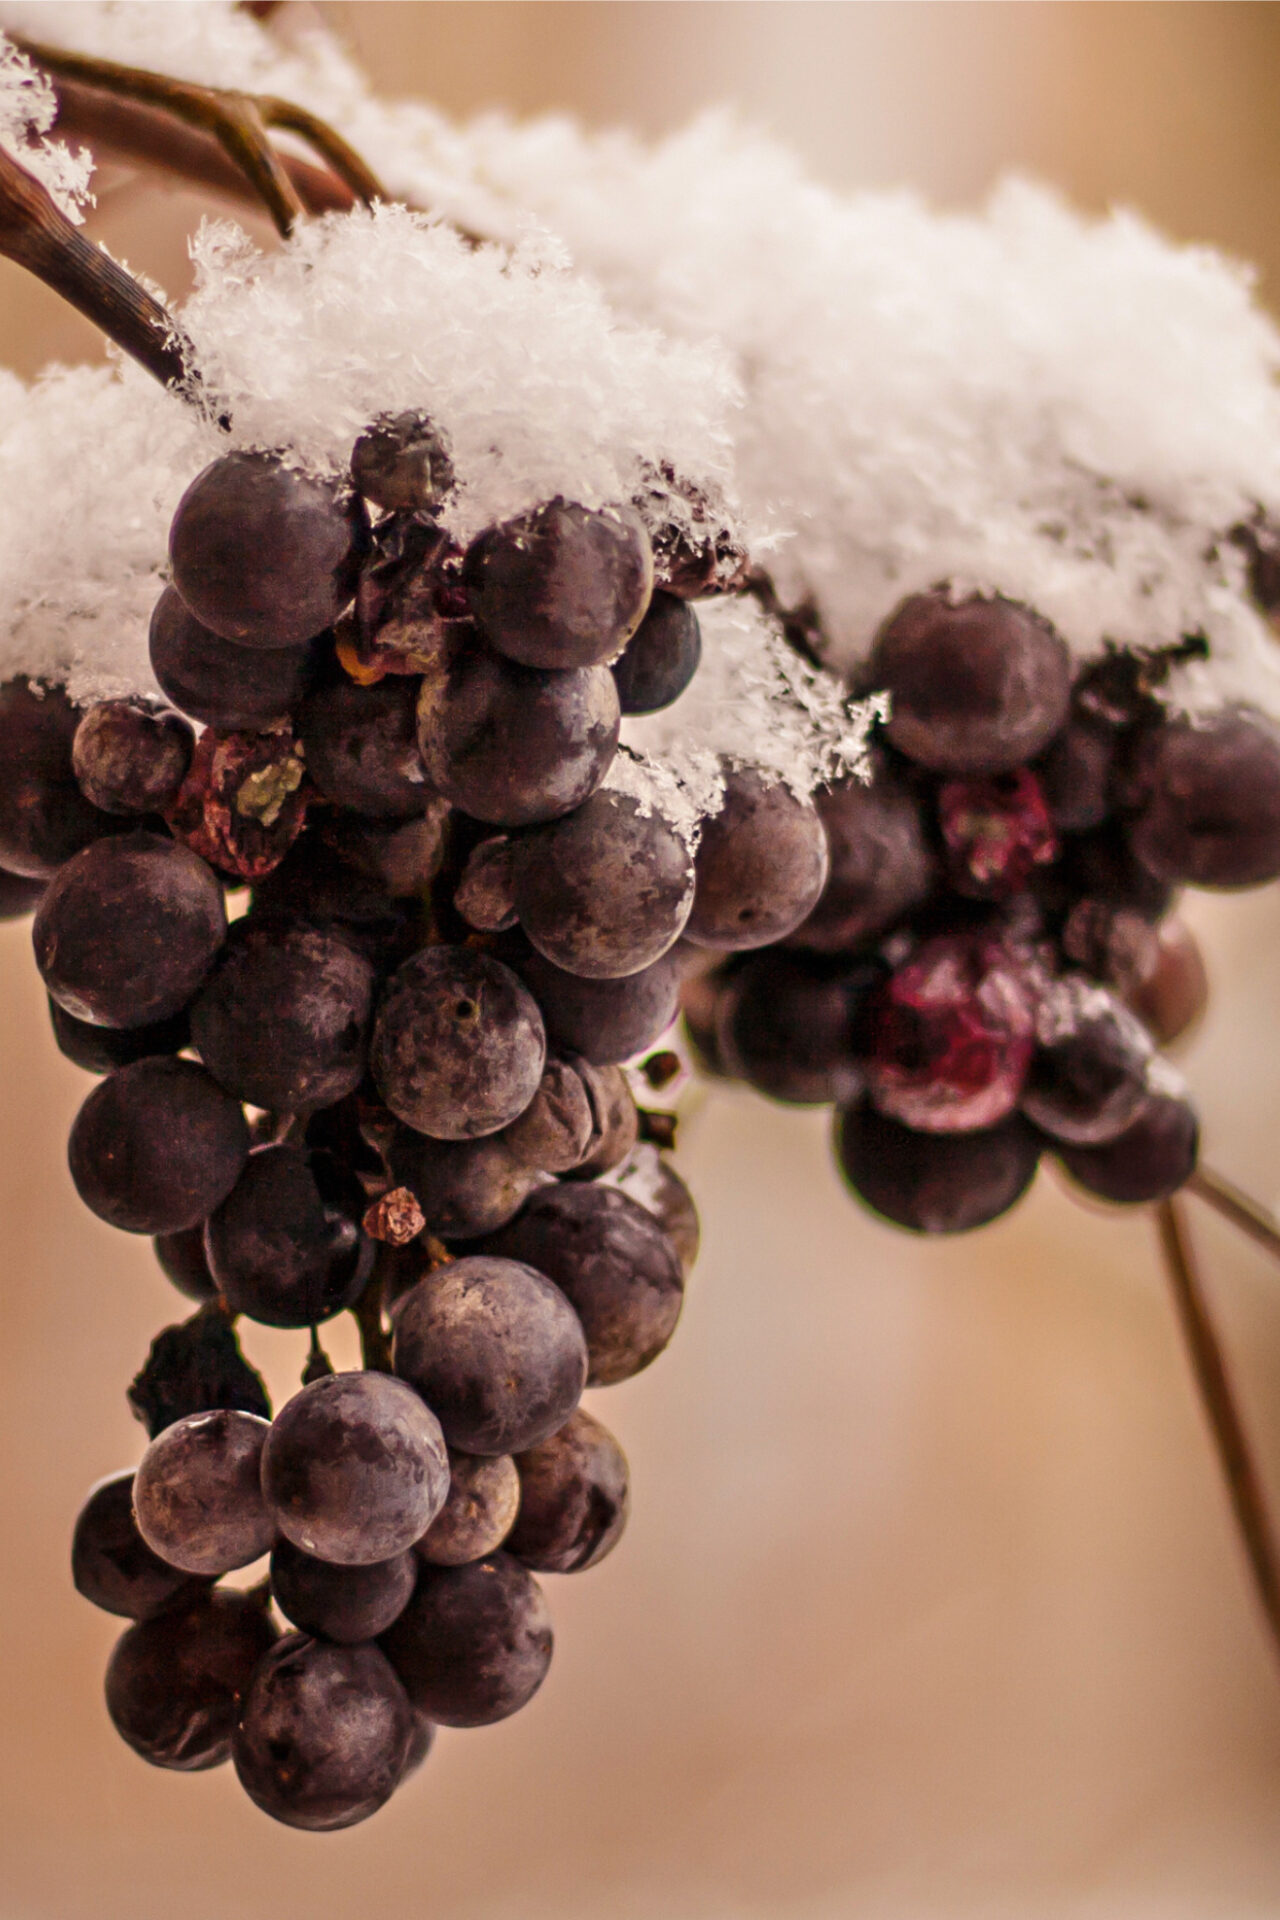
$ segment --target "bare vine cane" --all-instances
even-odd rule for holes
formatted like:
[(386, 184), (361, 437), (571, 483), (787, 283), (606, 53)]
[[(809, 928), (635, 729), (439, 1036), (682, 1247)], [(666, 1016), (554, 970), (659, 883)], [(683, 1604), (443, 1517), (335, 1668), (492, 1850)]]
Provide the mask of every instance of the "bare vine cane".
[[(55, 81), (60, 135), (87, 143), (96, 155), (175, 180), (242, 206), (258, 208), (261, 201), (255, 188), (213, 135), (175, 118), (168, 110), (116, 94), (106, 87), (60, 77)], [(348, 211), (358, 202), (350, 188), (331, 171), (294, 153), (280, 150), (279, 161), (309, 215)]]
[[(1236, 1525), (1246, 1553), (1254, 1585), (1275, 1650), (1280, 1653), (1280, 1558), (1259, 1472), (1240, 1411), (1225, 1354), (1206, 1299), (1180, 1201), (1174, 1197), (1157, 1205), (1155, 1215), (1164, 1262), (1201, 1402), (1209, 1423), (1215, 1450), (1225, 1479)], [(1191, 1182), (1199, 1192), (1198, 1175)]]
[(59, 209), (43, 185), (4, 149), (0, 147), (0, 252), (51, 288), (164, 385), (203, 407), (207, 405), (189, 344), (166, 309), (104, 251), (89, 241)]
[(1227, 1179), (1208, 1168), (1200, 1165), (1187, 1181), (1187, 1191), (1193, 1194), (1275, 1258), (1280, 1258), (1280, 1224), (1267, 1210)]
[(212, 139), (253, 196), (265, 207), (281, 235), (286, 237), (309, 210), (301, 190), (315, 170), (296, 179), (268, 135), (273, 128), (296, 135), (322, 157), (329, 172), (350, 194), (349, 204), (371, 205), (385, 195), (373, 171), (334, 129), (306, 109), (280, 98), (198, 85), (140, 69), (75, 54), (18, 37), (15, 42), (32, 61), (52, 77), (56, 90), (78, 87), (82, 114), (93, 91), (108, 99), (158, 110), (172, 123)]

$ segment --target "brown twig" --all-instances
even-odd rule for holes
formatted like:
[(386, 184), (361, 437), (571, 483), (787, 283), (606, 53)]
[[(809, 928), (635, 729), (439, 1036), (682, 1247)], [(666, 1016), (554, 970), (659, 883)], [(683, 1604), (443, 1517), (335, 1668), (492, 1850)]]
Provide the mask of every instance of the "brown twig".
[(197, 401), (201, 390), (190, 347), (167, 311), (103, 250), (90, 242), (58, 208), (44, 186), (7, 152), (0, 147), (0, 252), (58, 293), (163, 384)]
[(1208, 1418), (1218, 1459), (1226, 1481), (1237, 1528), (1249, 1562), (1255, 1587), (1275, 1648), (1280, 1652), (1280, 1563), (1265, 1502), (1260, 1476), (1249, 1445), (1223, 1351), (1206, 1300), (1178, 1199), (1161, 1202), (1155, 1210), (1162, 1251), (1201, 1402)]
[(1280, 1258), (1280, 1223), (1264, 1208), (1232, 1183), (1204, 1166), (1199, 1166), (1186, 1183), (1187, 1189), (1274, 1257)]
[(299, 188), (268, 134), (273, 127), (305, 139), (322, 157), (331, 173), (347, 188), (353, 201), (369, 204), (383, 196), (380, 184), (365, 163), (331, 127), (307, 110), (280, 99), (197, 84), (19, 39), (20, 49), (51, 76), (57, 89), (70, 84), (163, 113), (173, 124), (211, 138), (266, 209), (282, 236), (287, 236), (307, 210)]
[[(243, 205), (259, 207), (258, 193), (212, 135), (180, 121), (162, 109), (71, 78), (59, 77), (54, 83), (59, 105), (57, 125), (60, 136), (86, 142), (98, 157), (160, 172), (172, 179)], [(283, 149), (277, 157), (309, 215), (350, 211), (357, 197), (334, 173)]]

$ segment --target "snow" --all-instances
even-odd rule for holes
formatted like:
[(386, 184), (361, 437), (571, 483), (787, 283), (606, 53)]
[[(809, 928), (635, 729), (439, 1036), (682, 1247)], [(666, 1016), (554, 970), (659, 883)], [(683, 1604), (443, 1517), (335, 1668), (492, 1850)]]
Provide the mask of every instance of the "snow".
[(656, 513), (647, 481), (665, 463), (708, 494), (723, 495), (731, 468), (726, 420), (735, 390), (721, 358), (707, 344), (669, 343), (653, 330), (618, 321), (595, 287), (567, 271), (557, 249), (534, 238), (515, 250), (470, 247), (447, 228), (396, 206), (311, 223), (289, 247), (263, 254), (230, 222), (207, 223), (192, 242), (198, 285), (179, 315), (209, 390), (232, 418), (229, 436), (131, 368), (53, 370), (28, 391), (10, 377), (0, 388), (0, 498), (24, 505), (0, 517), (0, 671), (66, 680), (73, 698), (84, 701), (152, 687), (145, 640), (150, 613), (163, 583), (169, 518), (191, 478), (228, 445), (276, 447), (312, 469), (341, 471), (359, 432), (377, 412), (423, 406), (447, 434), (459, 485), (440, 516), (459, 539), (561, 493), (594, 507), (641, 492)]
[(52, 85), (25, 55), (0, 36), (0, 145), (44, 186), (59, 209), (76, 225), (83, 221), (82, 203), (93, 200), (89, 188), (93, 162), (85, 150), (70, 151), (65, 142), (47, 137), (56, 117), (56, 102)]
[[(809, 609), (822, 658), (851, 677), (882, 620), (905, 594), (942, 582), (1025, 600), (1053, 621), (1082, 660), (1110, 645), (1157, 646), (1202, 633), (1211, 654), (1176, 668), (1165, 697), (1192, 712), (1246, 699), (1280, 717), (1280, 646), (1252, 601), (1231, 529), (1262, 514), (1280, 524), (1280, 335), (1255, 300), (1250, 272), (1207, 249), (1172, 245), (1130, 212), (1085, 220), (1045, 188), (1013, 180), (975, 212), (940, 214), (910, 194), (831, 192), (774, 143), (716, 114), (655, 145), (550, 119), (520, 127), (492, 114), (462, 129), (421, 104), (377, 102), (335, 39), (286, 7), (270, 31), (221, 0), (114, 6), (107, 0), (0, 0), (0, 25), (109, 57), (297, 97), (341, 126), (395, 192), (500, 243), (474, 249), (441, 224), (395, 211), (316, 223), (265, 259), (225, 222), (206, 228), (195, 244), (200, 286), (183, 318), (214, 389), (232, 405), (237, 442), (286, 446), (307, 463), (335, 467), (372, 411), (424, 404), (450, 435), (462, 482), (448, 514), (459, 536), (560, 491), (594, 504), (625, 497), (663, 463), (728, 507), (784, 605)], [(0, 488), (19, 482), (28, 525), (0, 529), (0, 583), (7, 614), (0, 668), (36, 663), (81, 693), (146, 670), (138, 639), (163, 566), (163, 519), (207, 453), (209, 433), (118, 373), (53, 377), (26, 397), (0, 395)], [(751, 759), (801, 787), (856, 759), (868, 716), (845, 710), (838, 685), (788, 654), (767, 617), (742, 601), (704, 606), (704, 667), (676, 708), (625, 728), (636, 765), (659, 762), (695, 814), (713, 803), (721, 761)], [(130, 473), (129, 501), (105, 497)]]

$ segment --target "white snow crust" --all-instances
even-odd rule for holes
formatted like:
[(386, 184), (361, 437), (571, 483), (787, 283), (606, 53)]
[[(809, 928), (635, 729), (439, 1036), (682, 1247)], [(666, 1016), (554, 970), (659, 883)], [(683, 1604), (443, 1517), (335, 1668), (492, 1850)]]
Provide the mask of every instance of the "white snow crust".
[[(119, 5), (106, 0), (0, 0), (0, 25), (109, 57), (296, 97), (339, 124), (396, 193), (504, 244), (475, 253), (401, 215), (317, 225), (268, 263), (220, 224), (198, 242), (202, 282), (185, 320), (211, 373), (236, 403), (236, 434), (288, 442), (304, 459), (335, 463), (370, 405), (427, 404), (455, 437), (464, 483), (455, 509), (460, 533), (565, 485), (591, 502), (619, 496), (625, 457), (661, 455), (741, 505), (745, 530), (786, 604), (813, 606), (826, 660), (843, 672), (862, 659), (881, 620), (906, 593), (939, 583), (1022, 598), (1050, 617), (1082, 659), (1110, 644), (1154, 647), (1203, 633), (1211, 658), (1176, 669), (1167, 697), (1192, 712), (1246, 699), (1280, 717), (1280, 645), (1247, 594), (1243, 556), (1225, 535), (1259, 513), (1280, 522), (1280, 334), (1254, 300), (1250, 272), (1205, 248), (1174, 246), (1129, 212), (1085, 220), (1045, 189), (1014, 180), (975, 213), (939, 215), (910, 194), (838, 194), (809, 179), (793, 155), (717, 115), (651, 147), (624, 134), (592, 136), (562, 119), (517, 126), (495, 115), (458, 129), (426, 106), (378, 102), (336, 41), (284, 8), (269, 31), (222, 0)], [(704, 664), (689, 694), (666, 716), (627, 725), (634, 749), (679, 767), (688, 792), (709, 755), (749, 758), (804, 786), (848, 721), (817, 675), (802, 700), (775, 692), (769, 623), (744, 636), (754, 614), (706, 608)], [(85, 687), (103, 588), (123, 609), (133, 591), (93, 532), (83, 577), (37, 581), (34, 557), (14, 599), (19, 540), (0, 527), (0, 585), (21, 626), (76, 660)], [(102, 470), (124, 470), (103, 445), (98, 483), (67, 457), (68, 519), (97, 528)], [(140, 492), (174, 499), (177, 430), (166, 427)], [(80, 393), (58, 416), (67, 434), (99, 435), (111, 407)], [(139, 568), (148, 533), (137, 526), (126, 567)], [(20, 494), (43, 519), (40, 484)], [(40, 389), (26, 406), (60, 411)], [(423, 300), (416, 337), (404, 314)]]
[(441, 518), (460, 538), (561, 493), (593, 506), (629, 498), (664, 461), (708, 491), (722, 493), (731, 469), (726, 418), (735, 390), (722, 360), (708, 344), (668, 343), (655, 330), (617, 321), (595, 286), (566, 270), (557, 249), (532, 238), (518, 249), (474, 248), (427, 217), (389, 206), (309, 224), (289, 247), (264, 255), (230, 222), (206, 224), (193, 242), (197, 288), (179, 315), (210, 391), (233, 418), (229, 436), (130, 366), (51, 371), (29, 391), (10, 376), (0, 390), (0, 527), (0, 671), (66, 680), (73, 698), (84, 701), (152, 687), (146, 644), (148, 619), (163, 582), (169, 519), (185, 487), (227, 445), (277, 447), (314, 469), (342, 471), (359, 430), (380, 410), (424, 406), (448, 436), (459, 483)]

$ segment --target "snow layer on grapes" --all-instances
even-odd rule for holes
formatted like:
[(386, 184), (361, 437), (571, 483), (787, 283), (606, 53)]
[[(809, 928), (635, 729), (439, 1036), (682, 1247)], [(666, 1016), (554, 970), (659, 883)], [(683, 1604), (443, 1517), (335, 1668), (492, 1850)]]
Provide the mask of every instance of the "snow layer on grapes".
[[(1280, 336), (1254, 302), (1249, 273), (1205, 249), (1172, 246), (1130, 213), (1085, 221), (1043, 189), (1012, 182), (979, 213), (938, 215), (909, 194), (839, 195), (810, 180), (794, 156), (716, 116), (650, 148), (626, 135), (590, 136), (561, 119), (519, 128), (493, 115), (459, 131), (423, 105), (378, 103), (334, 39), (284, 13), (269, 31), (222, 1), (117, 7), (104, 0), (0, 0), (0, 23), (107, 56), (294, 95), (340, 124), (398, 194), (563, 264), (566, 256), (528, 234), (530, 214), (547, 224), (619, 311), (692, 344), (716, 343), (748, 398), (710, 459), (723, 479), (732, 469), (749, 524), (788, 535), (766, 555), (783, 601), (814, 603), (829, 660), (843, 669), (863, 658), (878, 624), (904, 594), (936, 583), (1005, 593), (1037, 605), (1085, 658), (1109, 644), (1152, 646), (1203, 633), (1213, 657), (1177, 669), (1169, 695), (1193, 710), (1244, 697), (1280, 715), (1280, 649), (1247, 593), (1244, 558), (1225, 535), (1260, 512), (1280, 520)], [(306, 429), (315, 448), (328, 428), (313, 418)]]
[(939, 582), (1005, 593), (1037, 605), (1085, 658), (1109, 643), (1148, 646), (1203, 632), (1213, 659), (1178, 669), (1170, 695), (1193, 710), (1244, 697), (1280, 714), (1280, 651), (1247, 595), (1243, 557), (1223, 536), (1259, 511), (1280, 518), (1280, 336), (1253, 301), (1250, 274), (1206, 249), (1172, 246), (1130, 213), (1085, 221), (1041, 188), (1008, 183), (980, 213), (939, 215), (909, 194), (838, 195), (809, 179), (793, 155), (715, 116), (651, 148), (623, 134), (589, 136), (563, 119), (517, 127), (493, 115), (459, 131), (425, 106), (378, 103), (336, 42), (313, 29), (267, 30), (225, 4), (132, 7), (0, 0), (0, 19), (97, 52), (295, 94), (340, 123), (396, 191), (479, 231), (511, 239), (530, 210), (557, 232), (621, 310), (691, 341), (716, 341), (730, 353), (750, 403), (734, 416), (738, 490), (752, 519), (791, 534), (770, 560), (783, 599), (814, 601), (830, 660), (842, 668), (864, 657), (878, 623), (904, 594)]
[(229, 222), (205, 226), (194, 243), (197, 289), (180, 315), (208, 389), (234, 421), (230, 438), (133, 369), (52, 371), (29, 392), (9, 380), (0, 395), (0, 497), (25, 509), (0, 515), (0, 668), (66, 680), (79, 700), (152, 685), (145, 645), (149, 616), (163, 579), (169, 518), (191, 478), (226, 445), (278, 447), (305, 465), (341, 472), (357, 434), (379, 410), (424, 406), (449, 437), (459, 485), (442, 518), (461, 537), (561, 493), (592, 506), (630, 497), (665, 462), (707, 492), (722, 496), (731, 474), (726, 417), (735, 389), (716, 352), (705, 344), (667, 343), (654, 330), (616, 322), (596, 287), (567, 272), (555, 249), (533, 237), (516, 250), (470, 247), (455, 234), (401, 207), (310, 223), (287, 248), (264, 256)]
[[(806, 796), (820, 783), (848, 773), (867, 775), (867, 742), (871, 726), (888, 711), (881, 698), (851, 702), (835, 676), (812, 668), (785, 642), (774, 620), (752, 599), (729, 597), (704, 603), (698, 609), (703, 639), (702, 661), (688, 688), (672, 705), (654, 714), (624, 718), (621, 742), (643, 765), (660, 767), (677, 791), (666, 790), (654, 803), (688, 832), (690, 821), (718, 811), (724, 790), (722, 767), (750, 765)], [(627, 779), (625, 750), (609, 774), (610, 785)]]
[(61, 211), (76, 224), (83, 220), (82, 203), (92, 199), (89, 188), (93, 162), (85, 149), (72, 151), (65, 142), (47, 137), (56, 115), (56, 101), (50, 81), (0, 32), (0, 145), (43, 185)]
[(517, 128), (492, 118), (473, 127), (477, 176), (547, 218), (620, 307), (687, 338), (714, 337), (731, 351), (749, 402), (736, 418), (737, 480), (747, 511), (790, 532), (769, 563), (783, 600), (816, 604), (830, 660), (844, 669), (864, 657), (879, 623), (903, 595), (944, 581), (1027, 600), (1054, 621), (1081, 657), (1110, 643), (1148, 646), (1203, 632), (1214, 659), (1179, 671), (1171, 694), (1193, 708), (1246, 697), (1280, 713), (1280, 650), (1247, 593), (1243, 558), (1223, 536), (1258, 513), (1280, 514), (1280, 334), (1254, 301), (1250, 272), (1205, 248), (1174, 246), (1129, 212), (1087, 221), (1042, 187), (1006, 182), (979, 213), (939, 215), (909, 193), (839, 196), (808, 179), (793, 156), (715, 116), (649, 150), (624, 134), (589, 138), (562, 120)]

